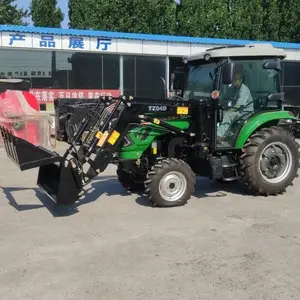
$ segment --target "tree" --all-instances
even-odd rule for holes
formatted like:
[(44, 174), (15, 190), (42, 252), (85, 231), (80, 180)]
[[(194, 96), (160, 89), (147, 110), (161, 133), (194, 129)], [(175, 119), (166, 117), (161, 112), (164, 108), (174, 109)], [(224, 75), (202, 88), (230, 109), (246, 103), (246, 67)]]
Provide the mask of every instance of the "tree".
[(73, 28), (89, 29), (113, 31), (144, 33), (157, 34), (174, 34), (176, 31), (176, 2), (173, 0), (111, 0), (69, 0), (69, 11), (70, 27)]
[(178, 8), (178, 34), (203, 37), (221, 38), (250, 39), (259, 39), (261, 36), (263, 17), (263, 8), (261, 4), (261, 0), (188, 0), (182, 0)]
[(64, 18), (64, 14), (62, 13), (61, 9), (57, 7), (57, 1), (55, 0), (32, 0), (30, 8), (31, 10), (31, 14), (32, 20), (35, 26), (44, 27), (49, 27), (60, 28), (61, 26), (61, 22), (62, 22)]
[(280, 14), (279, 29), (278, 36), (282, 42), (299, 42), (300, 40), (300, 21), (299, 17), (300, 13), (300, 2), (298, 1), (292, 0), (276, 0), (277, 4), (279, 8)]
[(238, 39), (257, 40), (262, 39), (264, 30), (263, 28), (264, 12), (261, 0), (227, 0), (227, 6), (228, 18), (231, 22), (230, 30), (223, 34), (228, 34), (228, 38)]
[(231, 21), (228, 17), (228, 9), (224, 1), (220, 0), (181, 0), (181, 1), (178, 7), (178, 14), (177, 18), (178, 22), (178, 27), (177, 32), (179, 35), (183, 35), (199, 37), (208, 37), (223, 38), (230, 32), (231, 28)]
[(272, 40), (290, 42), (300, 42), (300, 1), (290, 0), (182, 0), (177, 5), (176, 0), (69, 0), (69, 9), (70, 27), (75, 28), (142, 33), (178, 35), (203, 37), (255, 40)]
[(15, 25), (26, 25), (27, 23), (23, 21), (23, 18), (25, 18), (29, 15), (27, 10), (22, 9), (18, 8), (15, 0), (0, 0), (0, 24)]
[(272, 41), (280, 40), (280, 34), (279, 36), (280, 29), (281, 15), (279, 3), (277, 0), (264, 0), (262, 4), (263, 8), (263, 28), (264, 30), (262, 32), (263, 40), (274, 40)]

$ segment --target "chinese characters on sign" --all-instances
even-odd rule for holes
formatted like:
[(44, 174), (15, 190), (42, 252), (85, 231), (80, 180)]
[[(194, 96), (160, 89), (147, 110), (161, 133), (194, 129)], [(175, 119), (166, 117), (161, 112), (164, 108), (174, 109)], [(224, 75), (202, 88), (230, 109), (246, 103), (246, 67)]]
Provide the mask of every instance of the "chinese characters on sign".
[(41, 36), (40, 45), (39, 43), (40, 47), (52, 48), (55, 48), (56, 46), (56, 44), (54, 40), (54, 36), (44, 35)]
[(108, 96), (117, 97), (121, 96), (119, 90), (89, 90), (73, 89), (75, 90), (69, 89), (31, 89), (30, 91), (37, 99), (40, 103), (50, 103), (54, 101), (54, 99), (63, 98), (86, 99), (96, 99), (100, 97), (101, 96)]
[(2, 45), (9, 47), (20, 47), (44, 49), (56, 49), (71, 50), (102, 51), (115, 51), (116, 47), (116, 41), (113, 42), (112, 39), (105, 37), (87, 37), (65, 36), (49, 34), (14, 33), (6, 32), (8, 33), (2, 33)]
[(52, 74), (52, 72), (50, 71), (13, 71), (5, 71), (5, 72), (0, 70), (0, 77), (17, 78), (21, 77), (22, 78), (40, 77), (47, 78), (51, 78)]
[(83, 38), (71, 37), (69, 39), (69, 48), (76, 49), (84, 49), (84, 42)]
[(13, 45), (15, 41), (26, 41), (26, 35), (17, 33), (13, 33), (15, 34), (9, 34), (10, 38), (10, 40), (9, 45)]
[[(89, 50), (87, 49), (95, 50), (107, 51), (110, 50), (109, 47), (110, 45), (111, 47), (112, 43), (111, 39), (105, 38), (98, 38), (96, 39), (96, 43), (94, 43), (90, 41), (90, 45), (86, 45), (87, 41), (88, 40), (84, 40), (84, 38), (74, 37), (69, 37), (69, 41), (68, 48), (71, 49), (80, 49), (85, 50), (83, 49)], [(94, 49), (93, 45), (95, 44), (96, 45), (95, 49)]]
[(96, 49), (100, 49), (101, 50), (106, 51), (108, 50), (108, 46), (111, 45), (111, 40), (109, 39), (102, 39), (98, 38), (97, 40), (97, 44)]

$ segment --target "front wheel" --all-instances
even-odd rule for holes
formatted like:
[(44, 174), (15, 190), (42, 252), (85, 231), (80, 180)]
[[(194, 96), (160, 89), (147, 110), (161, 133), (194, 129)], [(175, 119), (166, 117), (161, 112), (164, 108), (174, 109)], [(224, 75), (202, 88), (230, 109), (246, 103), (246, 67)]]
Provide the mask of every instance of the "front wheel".
[(195, 175), (190, 166), (183, 161), (175, 158), (165, 159), (154, 165), (148, 173), (147, 175), (147, 179), (145, 182), (145, 191), (148, 195), (152, 202), (154, 206), (161, 207), (168, 207), (185, 205), (190, 198), (192, 193), (194, 192), (196, 181)]
[(247, 144), (243, 148), (243, 153), (240, 159), (240, 168), (243, 181), (247, 184), (250, 190), (257, 194), (266, 196), (271, 195), (276, 195), (284, 192), (288, 186), (292, 185), (294, 178), (298, 177), (299, 151), (299, 145), (291, 134), (282, 128), (273, 126), (273, 127), (261, 129), (250, 137)]

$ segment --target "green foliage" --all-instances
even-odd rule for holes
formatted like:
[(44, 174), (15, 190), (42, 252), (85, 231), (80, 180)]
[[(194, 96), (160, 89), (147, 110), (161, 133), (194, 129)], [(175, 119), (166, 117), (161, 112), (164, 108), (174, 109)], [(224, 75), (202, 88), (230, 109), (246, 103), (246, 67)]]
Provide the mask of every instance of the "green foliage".
[(290, 0), (208, 0), (181, 0), (178, 10), (178, 27), (177, 34), (183, 35), (239, 39), (262, 40), (273, 40), (291, 42), (300, 42), (300, 1)]
[(129, 32), (146, 33), (161, 34), (174, 34), (176, 31), (176, 2), (173, 0), (102, 0), (69, 0), (69, 11), (70, 27), (75, 28)]
[(223, 37), (223, 33), (228, 31), (228, 29), (230, 26), (230, 22), (227, 17), (227, 9), (222, 0), (182, 0), (178, 8), (177, 21), (178, 19), (178, 28), (177, 33), (181, 35), (193, 36), (206, 37)]
[(35, 26), (60, 28), (61, 26), (61, 22), (63, 21), (64, 17), (64, 16), (60, 8), (57, 7), (57, 1), (55, 0), (32, 0), (30, 8), (31, 10), (31, 14), (32, 20)]
[(277, 2), (279, 13), (280, 18), (279, 19), (279, 27), (278, 34), (277, 38), (282, 41), (289, 42), (300, 42), (300, 4), (299, 0), (289, 0), (285, 1), (281, 0), (276, 0), (278, 1), (272, 0)]
[(300, 42), (300, 0), (290, 0), (181, 0), (178, 5), (175, 0), (69, 0), (69, 15), (71, 28), (94, 29), (112, 31), (177, 35), (220, 38), (260, 40), (272, 40), (292, 42)]
[(23, 21), (23, 17), (24, 18), (28, 17), (28, 11), (23, 9), (18, 8), (15, 0), (0, 0), (0, 24), (19, 25), (26, 25), (27, 23)]

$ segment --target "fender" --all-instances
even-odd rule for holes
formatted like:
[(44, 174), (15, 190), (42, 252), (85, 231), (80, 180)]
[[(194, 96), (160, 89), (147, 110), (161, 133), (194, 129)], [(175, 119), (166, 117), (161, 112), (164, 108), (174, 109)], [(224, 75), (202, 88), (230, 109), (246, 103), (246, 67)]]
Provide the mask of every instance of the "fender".
[(278, 121), (278, 123), (281, 119), (285, 119), (296, 120), (292, 112), (286, 111), (267, 111), (269, 112), (264, 112), (257, 114), (248, 120), (241, 129), (236, 141), (235, 146), (237, 149), (241, 149), (250, 136), (260, 127), (265, 124), (271, 121)]

